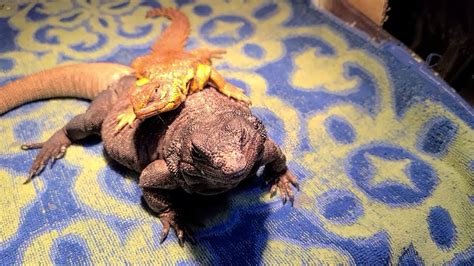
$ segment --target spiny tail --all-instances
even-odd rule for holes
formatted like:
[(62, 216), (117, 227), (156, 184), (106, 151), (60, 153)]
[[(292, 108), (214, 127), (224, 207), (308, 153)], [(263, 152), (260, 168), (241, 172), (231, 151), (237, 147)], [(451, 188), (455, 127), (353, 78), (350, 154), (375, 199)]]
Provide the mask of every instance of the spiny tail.
[(186, 15), (180, 11), (176, 9), (172, 8), (156, 8), (147, 12), (146, 17), (152, 17), (163, 16), (171, 20), (171, 25), (167, 27), (158, 40), (153, 44), (152, 49), (153, 53), (159, 53), (171, 51), (180, 51), (184, 50), (185, 44), (190, 33), (190, 23)]
[(129, 75), (132, 71), (129, 67), (117, 64), (107, 63), (86, 63), (82, 64), (67, 65), (39, 72), (12, 82), (0, 88), (0, 115), (16, 107), (28, 102), (43, 99), (61, 97), (75, 97), (79, 98), (92, 99), (102, 91), (125, 75)]

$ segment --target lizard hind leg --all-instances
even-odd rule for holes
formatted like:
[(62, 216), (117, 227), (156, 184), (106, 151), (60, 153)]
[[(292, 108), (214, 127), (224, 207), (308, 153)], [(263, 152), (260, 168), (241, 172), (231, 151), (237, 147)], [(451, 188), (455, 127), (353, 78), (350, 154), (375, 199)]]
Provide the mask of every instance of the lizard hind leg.
[[(101, 126), (107, 112), (106, 110), (109, 108), (114, 97), (115, 91), (107, 90), (99, 94), (93, 101), (85, 113), (77, 115), (71, 120), (64, 127), (53, 134), (46, 142), (25, 144), (20, 147), (24, 150), (37, 149), (41, 149), (34, 161), (29, 171), (27, 180), (24, 182), (27, 183), (34, 177), (40, 174), (46, 165), (51, 161), (52, 165), (58, 159), (62, 158), (65, 154), (67, 147), (69, 147), (73, 141), (83, 139), (91, 135), (99, 134)], [(117, 84), (113, 86), (119, 86), (121, 84)], [(123, 88), (127, 88), (127, 86), (123, 86)]]
[(24, 144), (20, 147), (24, 150), (37, 149), (41, 149), (37, 155), (29, 171), (28, 176), (24, 183), (25, 184), (31, 181), (33, 177), (39, 175), (47, 164), (51, 161), (52, 166), (56, 160), (61, 158), (65, 155), (66, 149), (70, 146), (72, 142), (67, 136), (64, 129), (60, 129), (45, 142), (39, 143), (34, 143)]
[(202, 90), (209, 80), (212, 69), (210, 65), (204, 64), (198, 64), (196, 68), (194, 77), (191, 82), (190, 91), (190, 93), (193, 93)]

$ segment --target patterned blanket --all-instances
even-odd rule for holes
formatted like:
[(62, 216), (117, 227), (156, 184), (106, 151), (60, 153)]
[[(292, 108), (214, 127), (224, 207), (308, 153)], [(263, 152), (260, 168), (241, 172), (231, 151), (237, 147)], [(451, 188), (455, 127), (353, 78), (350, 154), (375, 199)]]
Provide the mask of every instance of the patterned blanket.
[(0, 117), (0, 207), (0, 265), (41, 263), (54, 264), (100, 263), (301, 264), (327, 263), (408, 264), (474, 264), (474, 111), (449, 87), (401, 46), (393, 42), (374, 43), (370, 38), (327, 14), (310, 7), (305, 1), (185, 1), (91, 1), (87, 0), (39, 1), (18, 0), (0, 2), (0, 41), (0, 84), (5, 83), (31, 73), (68, 63), (108, 61), (127, 64), (138, 55), (144, 54), (169, 22), (165, 18), (145, 19), (145, 13), (152, 6), (179, 6), (190, 18), (193, 28), (188, 48), (203, 46), (227, 48), (224, 60), (216, 60), (215, 65), (231, 82), (246, 89), (252, 100), (254, 113), (263, 120), (269, 132), (287, 154), (290, 168), (299, 178), (303, 190), (297, 194), (295, 207), (283, 206), (277, 197), (271, 199), (258, 180), (218, 199), (201, 204), (204, 227), (196, 229), (197, 244), (180, 248), (174, 235), (159, 245), (160, 221), (143, 208), (135, 174), (109, 163), (104, 157), (102, 143), (95, 139), (70, 147), (65, 158), (46, 170), (29, 185), (22, 184), (37, 151), (20, 151), (20, 143), (44, 140), (76, 114), (86, 110), (87, 102), (70, 99), (49, 100), (25, 105)]

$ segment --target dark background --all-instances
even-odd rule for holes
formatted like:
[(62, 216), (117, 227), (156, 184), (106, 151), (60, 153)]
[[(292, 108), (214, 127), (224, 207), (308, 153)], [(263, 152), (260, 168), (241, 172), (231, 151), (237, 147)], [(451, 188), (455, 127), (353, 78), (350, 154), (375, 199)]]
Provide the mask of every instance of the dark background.
[(388, 18), (383, 25), (384, 29), (407, 46), (416, 53), (424, 60), (463, 97), (472, 105), (474, 105), (474, 0), (414, 0), (410, 1), (388, 0), (389, 9), (387, 13)]

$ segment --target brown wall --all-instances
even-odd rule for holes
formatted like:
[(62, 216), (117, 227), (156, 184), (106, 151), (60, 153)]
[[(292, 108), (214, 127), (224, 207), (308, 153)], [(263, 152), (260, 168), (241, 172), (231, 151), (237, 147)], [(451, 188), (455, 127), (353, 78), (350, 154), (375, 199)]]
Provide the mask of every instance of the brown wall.
[[(378, 25), (382, 25), (384, 21), (387, 7), (387, 0), (341, 0), (349, 3)], [(334, 0), (312, 0), (315, 5), (327, 10), (331, 10), (331, 6)]]

